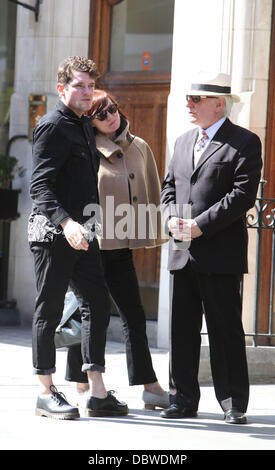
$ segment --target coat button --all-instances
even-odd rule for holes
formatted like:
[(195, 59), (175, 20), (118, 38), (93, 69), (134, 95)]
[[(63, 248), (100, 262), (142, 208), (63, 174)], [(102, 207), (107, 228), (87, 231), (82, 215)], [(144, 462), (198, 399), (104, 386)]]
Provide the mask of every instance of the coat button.
[(133, 196), (133, 202), (137, 202), (137, 196)]
[(134, 179), (135, 176), (134, 173), (130, 173), (129, 176), (130, 179)]
[(117, 158), (122, 158), (123, 156), (124, 155), (120, 152), (116, 154)]

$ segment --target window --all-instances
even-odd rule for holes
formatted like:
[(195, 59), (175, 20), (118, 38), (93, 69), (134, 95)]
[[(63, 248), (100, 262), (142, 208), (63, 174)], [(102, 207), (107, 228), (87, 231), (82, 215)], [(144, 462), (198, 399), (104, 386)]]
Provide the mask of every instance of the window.
[[(14, 75), (15, 51), (16, 29), (16, 17), (17, 7), (7, 0), (1, 0), (0, 30), (0, 153), (5, 154), (9, 136), (9, 122), (10, 100), (11, 94), (13, 93)], [(0, 220), (0, 301), (6, 298), (7, 284), (8, 247), (9, 233), (8, 225)]]
[(6, 145), (8, 140), (9, 130), (9, 114), (10, 98), (13, 91), (14, 75), (15, 49), (16, 27), (16, 13), (17, 7), (9, 2), (8, 0), (1, 1), (0, 30), (0, 151), (1, 153), (5, 152)]
[(113, 7), (112, 19), (111, 36), (110, 65), (109, 72), (132, 72), (143, 71), (160, 72), (171, 73), (171, 67), (173, 27), (174, 7), (174, 0), (125, 0)]

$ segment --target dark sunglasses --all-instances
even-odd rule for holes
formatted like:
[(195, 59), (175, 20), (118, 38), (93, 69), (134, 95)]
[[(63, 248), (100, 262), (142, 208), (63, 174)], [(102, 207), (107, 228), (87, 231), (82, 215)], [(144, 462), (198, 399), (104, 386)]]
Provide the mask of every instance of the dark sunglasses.
[(209, 99), (215, 99), (218, 97), (212, 96), (207, 96), (191, 95), (186, 95), (186, 100), (189, 101), (187, 100), (191, 99), (193, 103), (198, 103), (202, 100), (201, 99), (211, 98)]
[(110, 104), (107, 109), (98, 113), (91, 117), (94, 119), (98, 119), (100, 121), (104, 121), (107, 117), (107, 113), (114, 114), (118, 109), (118, 105), (114, 103)]

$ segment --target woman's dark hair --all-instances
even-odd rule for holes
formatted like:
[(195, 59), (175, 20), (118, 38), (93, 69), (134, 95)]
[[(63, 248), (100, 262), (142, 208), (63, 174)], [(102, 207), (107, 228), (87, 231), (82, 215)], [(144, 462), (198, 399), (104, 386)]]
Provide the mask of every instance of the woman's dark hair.
[[(108, 98), (113, 103), (117, 105), (119, 114), (120, 114), (121, 120), (119, 129), (115, 133), (115, 138), (121, 134), (125, 128), (127, 124), (128, 119), (126, 115), (121, 110), (117, 101), (114, 96), (104, 90), (99, 89), (95, 89), (94, 92), (92, 104), (91, 109), (87, 112), (88, 116), (94, 118), (96, 114), (104, 110), (108, 104)], [(130, 143), (132, 143), (135, 137), (129, 133), (129, 129), (127, 133), (127, 138)], [(97, 129), (98, 128), (94, 127), (94, 133), (97, 134)]]
[(91, 109), (87, 112), (88, 116), (93, 117), (97, 114), (101, 112), (106, 107), (108, 103), (108, 99), (110, 99), (113, 103), (117, 105), (119, 113), (124, 120), (128, 120), (127, 119), (126, 115), (122, 112), (117, 101), (114, 97), (114, 96), (104, 90), (99, 89), (95, 89), (94, 92), (92, 104)]

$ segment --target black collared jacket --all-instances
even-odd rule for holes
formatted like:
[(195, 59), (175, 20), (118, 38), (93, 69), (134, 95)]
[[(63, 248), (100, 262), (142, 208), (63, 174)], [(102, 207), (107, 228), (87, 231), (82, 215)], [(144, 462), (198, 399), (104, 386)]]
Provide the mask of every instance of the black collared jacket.
[(33, 203), (33, 210), (29, 220), (29, 241), (46, 241), (51, 238), (51, 234), (60, 231), (60, 223), (68, 217), (82, 224), (89, 219), (89, 215), (83, 213), (89, 204), (98, 204), (97, 174), (99, 166), (99, 153), (96, 149), (94, 136), (90, 121), (86, 116), (79, 117), (60, 101), (55, 108), (40, 119), (33, 133), (33, 167), (30, 185), (30, 193)]

